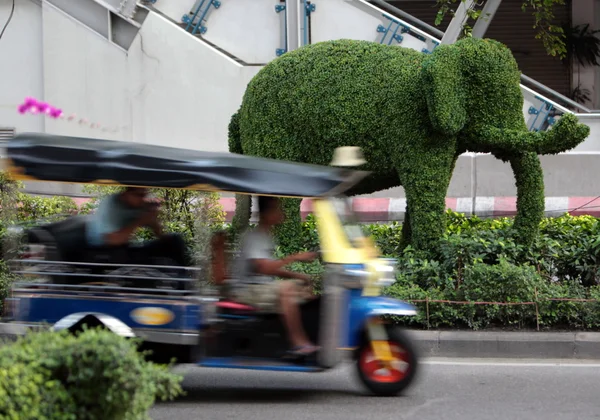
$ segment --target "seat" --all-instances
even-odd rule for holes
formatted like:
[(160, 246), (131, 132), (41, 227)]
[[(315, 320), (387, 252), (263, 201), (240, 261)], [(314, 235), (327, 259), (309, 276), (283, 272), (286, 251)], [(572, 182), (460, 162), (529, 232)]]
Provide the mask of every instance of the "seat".
[(240, 312), (256, 312), (258, 309), (252, 306), (236, 302), (228, 300), (223, 300), (216, 303), (217, 308), (225, 310)]

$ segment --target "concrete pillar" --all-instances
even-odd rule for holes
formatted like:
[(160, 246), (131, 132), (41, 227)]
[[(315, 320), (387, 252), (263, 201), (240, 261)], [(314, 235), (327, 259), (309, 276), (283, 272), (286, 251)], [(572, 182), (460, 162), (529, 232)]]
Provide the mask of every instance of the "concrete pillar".
[(286, 0), (286, 24), (287, 46), (287, 51), (291, 51), (299, 48), (300, 44), (300, 18), (302, 17), (301, 10), (301, 0)]

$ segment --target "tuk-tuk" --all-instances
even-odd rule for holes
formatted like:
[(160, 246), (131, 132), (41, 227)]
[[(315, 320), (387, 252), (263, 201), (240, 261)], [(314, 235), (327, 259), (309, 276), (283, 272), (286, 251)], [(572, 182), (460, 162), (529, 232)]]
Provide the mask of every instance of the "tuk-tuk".
[(354, 361), (359, 377), (369, 390), (378, 395), (397, 395), (413, 381), (418, 365), (414, 347), (404, 331), (388, 321), (389, 316), (411, 316), (416, 314), (415, 306), (380, 295), (382, 287), (395, 281), (395, 267), (392, 261), (381, 257), (352, 216), (351, 208), (342, 194), (358, 184), (369, 173), (345, 168), (301, 164), (232, 154), (194, 151), (144, 144), (37, 134), (21, 134), (8, 142), (6, 167), (10, 175), (17, 180), (183, 189), (312, 199), (325, 272), (321, 294), (301, 306), (302, 321), (310, 340), (321, 347), (315, 356), (290, 360), (282, 357), (288, 348), (287, 337), (280, 316), (206, 291), (199, 286), (198, 278), (203, 275), (199, 268), (156, 264), (140, 265), (114, 264), (101, 255), (85, 254), (86, 215), (77, 215), (62, 221), (38, 226), (18, 233), (27, 245), (11, 255), (9, 263), (19, 277), (5, 302), (0, 335), (21, 335), (32, 329), (79, 330), (85, 326), (106, 328), (121, 336), (140, 338), (158, 354), (182, 363), (194, 363), (202, 367), (302, 372), (319, 372), (332, 368), (349, 357)]

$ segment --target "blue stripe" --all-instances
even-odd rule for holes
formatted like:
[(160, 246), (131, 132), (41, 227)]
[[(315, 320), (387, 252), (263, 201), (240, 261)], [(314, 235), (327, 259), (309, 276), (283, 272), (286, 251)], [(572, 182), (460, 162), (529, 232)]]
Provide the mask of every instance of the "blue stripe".
[[(271, 371), (311, 372), (318, 372), (323, 370), (322, 368), (314, 366), (301, 366), (289, 364), (278, 363), (271, 360), (249, 359), (207, 358), (199, 362), (197, 366), (217, 368), (227, 368), (252, 370)], [(256, 362), (261, 362), (265, 364), (259, 364)]]

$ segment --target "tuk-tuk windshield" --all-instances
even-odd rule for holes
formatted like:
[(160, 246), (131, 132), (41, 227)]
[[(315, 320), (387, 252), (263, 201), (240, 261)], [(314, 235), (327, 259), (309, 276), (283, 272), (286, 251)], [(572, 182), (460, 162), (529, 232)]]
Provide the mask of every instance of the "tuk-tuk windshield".
[(353, 210), (349, 197), (337, 197), (332, 199), (336, 212), (343, 226), (345, 232), (352, 246), (359, 246), (364, 235), (363, 231), (356, 214)]

